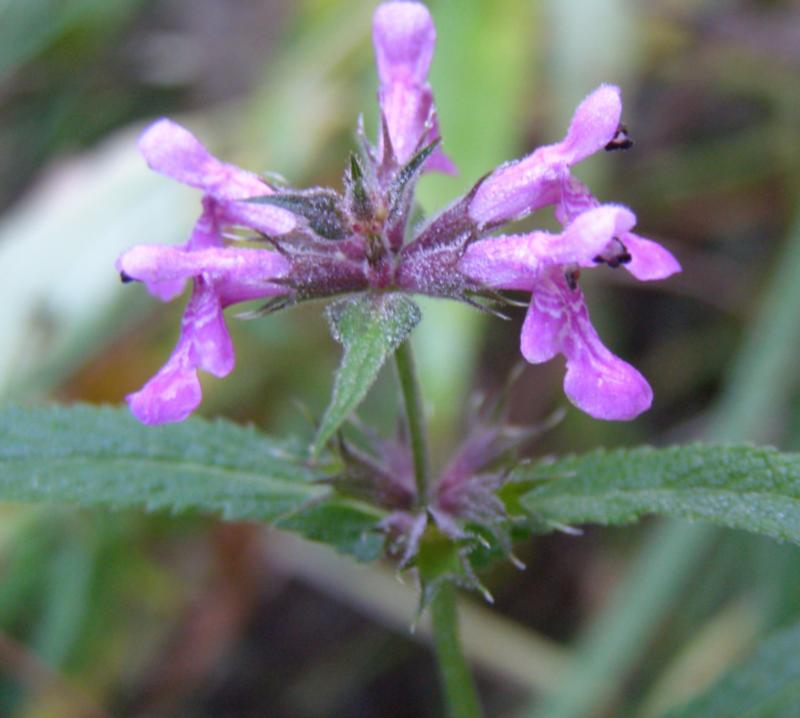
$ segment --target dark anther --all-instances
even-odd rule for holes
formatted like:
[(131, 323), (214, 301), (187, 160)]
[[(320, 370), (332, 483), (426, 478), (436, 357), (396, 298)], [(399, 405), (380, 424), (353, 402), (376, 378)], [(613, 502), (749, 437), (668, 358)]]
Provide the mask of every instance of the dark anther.
[(564, 275), (568, 286), (574, 292), (578, 287), (578, 280), (580, 276), (580, 270), (576, 268), (577, 269), (570, 269), (566, 270)]
[(620, 124), (613, 138), (605, 147), (605, 151), (614, 151), (630, 149), (634, 144), (633, 140), (629, 137), (627, 128), (624, 124)]
[(597, 264), (606, 263), (610, 268), (615, 268), (628, 263), (632, 260), (632, 256), (619, 238), (614, 237), (607, 248), (607, 253), (603, 255), (598, 255), (593, 258), (593, 262)]
[(120, 271), (120, 279), (122, 283), (131, 283), (129, 282), (135, 281), (134, 278), (124, 272), (125, 271)]

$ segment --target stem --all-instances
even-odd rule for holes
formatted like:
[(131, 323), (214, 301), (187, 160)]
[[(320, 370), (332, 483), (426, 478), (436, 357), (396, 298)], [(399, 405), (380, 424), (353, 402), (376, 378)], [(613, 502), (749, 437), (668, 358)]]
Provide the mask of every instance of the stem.
[[(450, 718), (480, 718), (481, 713), (473, 680), (463, 654), (458, 633), (458, 619), (455, 586), (445, 581), (436, 592), (430, 606), (435, 650), (438, 661), (447, 711)], [(399, 346), (394, 355), (407, 419), (417, 492), (417, 506), (423, 509), (427, 506), (430, 483), (427, 437), (420, 388), (416, 373), (411, 344), (409, 339)]]
[(431, 614), (434, 643), (440, 671), (443, 690), (449, 718), (480, 718), (481, 712), (475, 687), (461, 648), (458, 632), (458, 618), (455, 585), (446, 581), (438, 589), (431, 603)]
[(406, 340), (397, 349), (394, 356), (406, 414), (413, 460), (418, 506), (423, 507), (427, 505), (430, 481), (429, 476), (427, 437), (419, 383), (417, 378), (410, 340)]

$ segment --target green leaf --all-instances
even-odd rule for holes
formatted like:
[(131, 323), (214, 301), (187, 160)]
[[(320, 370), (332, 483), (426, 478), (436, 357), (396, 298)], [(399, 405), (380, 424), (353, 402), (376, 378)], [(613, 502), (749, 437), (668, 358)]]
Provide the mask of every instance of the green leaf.
[(669, 712), (668, 718), (759, 718), (796, 718), (800, 704), (800, 654), (797, 649), (800, 644), (800, 623), (777, 634), (762, 644), (751, 659), (725, 676), (706, 693), (683, 708)]
[(718, 446), (696, 444), (662, 449), (642, 448), (592, 452), (587, 455), (533, 463), (516, 469), (512, 476), (525, 490), (519, 501), (537, 520), (549, 526), (581, 523), (626, 524), (648, 514), (659, 514), (681, 519), (700, 520), (766, 535), (778, 539), (800, 542), (800, 455), (745, 445)]
[(365, 534), (383, 516), (379, 511), (356, 501), (338, 497), (329, 487), (319, 483), (320, 473), (311, 470), (296, 446), (271, 439), (250, 428), (223, 421), (210, 421), (194, 418), (179, 424), (150, 427), (138, 423), (124, 408), (81, 406), (27, 409), (11, 408), (0, 411), (0, 500), (70, 504), (87, 507), (140, 508), (147, 510), (194, 511), (219, 515), (226, 520), (268, 521), (314, 539), (321, 540), (365, 560), (376, 557), (381, 549), (379, 537)]
[(344, 347), (344, 355), (336, 376), (331, 402), (324, 415), (312, 448), (313, 455), (317, 456), (325, 444), (363, 399), (385, 361), (409, 335), (422, 317), (418, 306), (406, 296), (399, 294), (366, 295), (350, 297), (328, 306), (327, 313), (333, 335)]

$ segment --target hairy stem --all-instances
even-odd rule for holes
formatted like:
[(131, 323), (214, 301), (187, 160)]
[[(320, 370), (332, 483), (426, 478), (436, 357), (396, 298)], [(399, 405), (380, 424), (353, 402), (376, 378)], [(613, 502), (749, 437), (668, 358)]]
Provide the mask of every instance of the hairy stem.
[(431, 613), (434, 643), (440, 671), (443, 691), (449, 718), (480, 718), (481, 712), (474, 683), (462, 651), (458, 633), (457, 592), (453, 583), (444, 583), (437, 591), (431, 603)]
[(410, 444), (412, 452), (418, 506), (423, 507), (427, 505), (430, 482), (427, 437), (421, 394), (414, 361), (410, 340), (405, 340), (395, 352), (395, 361), (405, 409), (409, 433)]

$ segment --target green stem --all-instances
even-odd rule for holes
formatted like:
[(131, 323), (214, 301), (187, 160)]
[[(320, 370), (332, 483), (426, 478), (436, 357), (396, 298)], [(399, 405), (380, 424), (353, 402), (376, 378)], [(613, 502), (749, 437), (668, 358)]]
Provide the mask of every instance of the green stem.
[[(445, 582), (437, 590), (430, 607), (435, 649), (441, 675), (445, 701), (450, 718), (480, 718), (481, 713), (473, 680), (463, 654), (459, 638), (456, 590), (453, 584)], [(395, 359), (406, 415), (413, 460), (418, 507), (424, 510), (428, 504), (430, 481), (427, 436), (420, 388), (416, 373), (411, 344), (407, 339), (395, 352)]]
[(481, 712), (474, 683), (462, 651), (458, 633), (457, 592), (453, 583), (443, 583), (438, 589), (431, 603), (431, 613), (434, 643), (440, 671), (443, 690), (449, 718), (480, 718)]
[(408, 340), (399, 346), (394, 355), (406, 414), (413, 460), (418, 506), (423, 507), (427, 505), (430, 482), (426, 428), (419, 384), (416, 374), (414, 359), (410, 341)]

